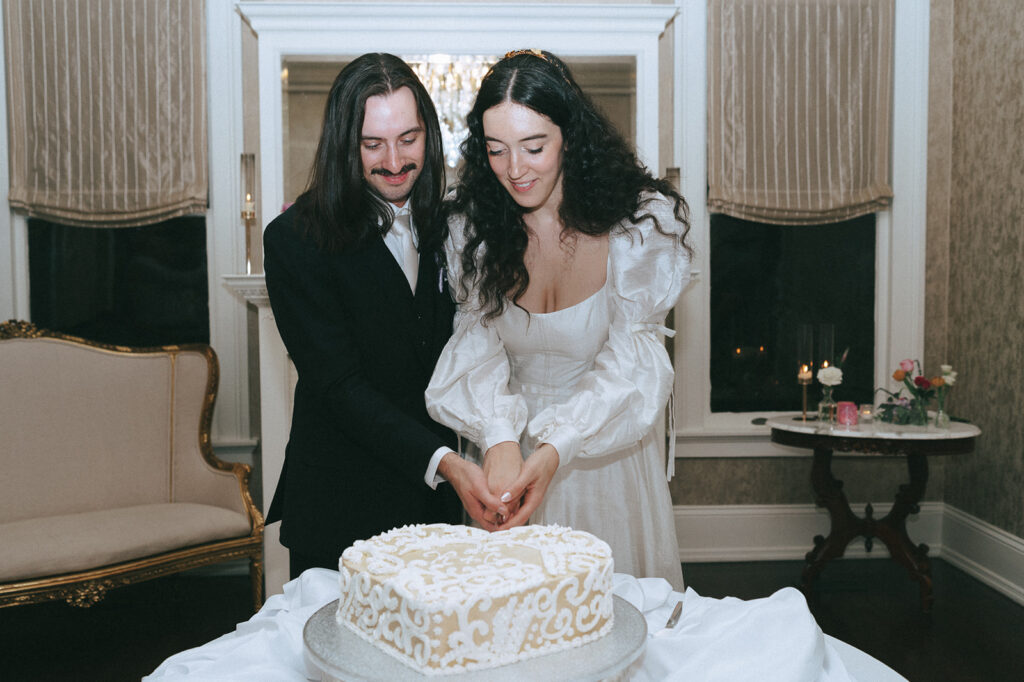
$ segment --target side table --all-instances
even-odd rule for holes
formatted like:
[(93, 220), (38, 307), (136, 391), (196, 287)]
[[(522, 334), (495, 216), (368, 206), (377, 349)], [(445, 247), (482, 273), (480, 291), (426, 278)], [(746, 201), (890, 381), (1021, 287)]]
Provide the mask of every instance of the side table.
[[(921, 610), (930, 611), (934, 601), (927, 544), (914, 545), (907, 533), (905, 521), (909, 514), (918, 512), (928, 478), (928, 457), (971, 453), (981, 430), (974, 425), (955, 422), (947, 429), (938, 429), (933, 426), (900, 426), (877, 421), (858, 426), (844, 427), (823, 425), (811, 420), (804, 421), (800, 415), (776, 417), (768, 420), (772, 442), (813, 450), (811, 481), (816, 497), (816, 504), (829, 510), (830, 529), (828, 537), (815, 536), (813, 549), (807, 553), (800, 588), (809, 596), (812, 584), (828, 562), (843, 555), (850, 542), (863, 535), (869, 552), (873, 538), (879, 538), (886, 546), (892, 559), (903, 565), (919, 584)], [(899, 486), (892, 509), (883, 518), (875, 519), (869, 503), (862, 518), (854, 514), (843, 490), (843, 483), (832, 475), (831, 466), (834, 451), (870, 456), (906, 456), (910, 482)]]

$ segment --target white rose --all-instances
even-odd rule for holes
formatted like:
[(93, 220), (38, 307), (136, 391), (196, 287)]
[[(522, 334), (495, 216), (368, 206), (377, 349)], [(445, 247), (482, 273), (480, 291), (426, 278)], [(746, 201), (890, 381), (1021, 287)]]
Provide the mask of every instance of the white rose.
[(948, 374), (952, 372), (952, 366), (947, 364), (942, 364), (944, 365), (940, 365), (941, 371), (943, 375), (944, 375)]
[(841, 384), (843, 376), (842, 370), (837, 367), (831, 366), (819, 370), (817, 374), (817, 378), (820, 383), (827, 386), (835, 386)]
[(957, 372), (951, 371), (942, 375), (946, 385), (951, 386), (955, 385), (957, 376)]

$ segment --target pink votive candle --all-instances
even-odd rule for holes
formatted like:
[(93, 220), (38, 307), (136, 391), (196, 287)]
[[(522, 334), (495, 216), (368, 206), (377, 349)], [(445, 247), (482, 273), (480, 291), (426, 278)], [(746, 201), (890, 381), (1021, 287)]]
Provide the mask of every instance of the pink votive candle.
[(837, 403), (837, 423), (841, 425), (852, 426), (858, 424), (858, 407), (854, 402), (842, 401)]

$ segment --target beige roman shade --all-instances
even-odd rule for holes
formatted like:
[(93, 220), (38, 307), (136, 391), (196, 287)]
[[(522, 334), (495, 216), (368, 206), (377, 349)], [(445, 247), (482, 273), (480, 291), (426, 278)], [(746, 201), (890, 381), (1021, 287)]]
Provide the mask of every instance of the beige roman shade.
[(708, 25), (708, 141), (709, 205), (712, 211), (752, 221), (793, 225), (835, 222), (877, 211), (890, 203), (892, 195), (890, 173), (893, 16), (893, 0), (710, 0)]
[(10, 151), (10, 204), (32, 216), (70, 225), (104, 227), (134, 226), (206, 211), (208, 192), (204, 0), (4, 0)]

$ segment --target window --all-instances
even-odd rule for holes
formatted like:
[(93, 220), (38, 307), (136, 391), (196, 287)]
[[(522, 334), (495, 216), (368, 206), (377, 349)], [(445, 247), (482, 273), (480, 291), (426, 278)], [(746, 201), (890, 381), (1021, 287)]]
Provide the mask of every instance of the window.
[(28, 220), (30, 296), (31, 318), (36, 325), (104, 343), (138, 346), (210, 342), (205, 221), (203, 217), (180, 217), (149, 226), (130, 228), (92, 228), (70, 227), (36, 219)]
[(836, 360), (847, 347), (852, 350), (844, 367), (842, 399), (862, 403), (871, 402), (873, 387), (875, 270), (875, 218), (873, 214), (834, 224), (814, 226), (780, 226), (748, 222), (720, 214), (710, 216), (711, 265), (710, 316), (710, 412), (800, 411), (802, 404), (801, 390), (795, 379), (797, 368), (797, 329), (804, 324), (834, 324), (834, 346)]
[[(707, 6), (703, 3), (682, 3), (673, 26), (675, 71), (673, 157), (680, 170), (681, 190), (691, 205), (694, 281), (685, 292), (675, 313), (676, 419), (677, 455), (681, 457), (763, 457), (794, 455), (795, 451), (770, 443), (768, 431), (756, 418), (780, 413), (771, 409), (736, 412), (712, 412), (711, 338), (712, 332), (712, 219), (705, 201), (707, 190)], [(894, 198), (891, 208), (874, 214), (874, 301), (863, 306), (873, 321), (873, 359), (852, 354), (847, 362), (871, 362), (871, 387), (885, 385), (892, 367), (903, 357), (919, 357), (923, 350), (926, 217), (927, 121), (929, 10), (927, 3), (896, 3), (893, 34), (892, 183)], [(846, 345), (837, 332), (836, 345), (844, 349)]]

